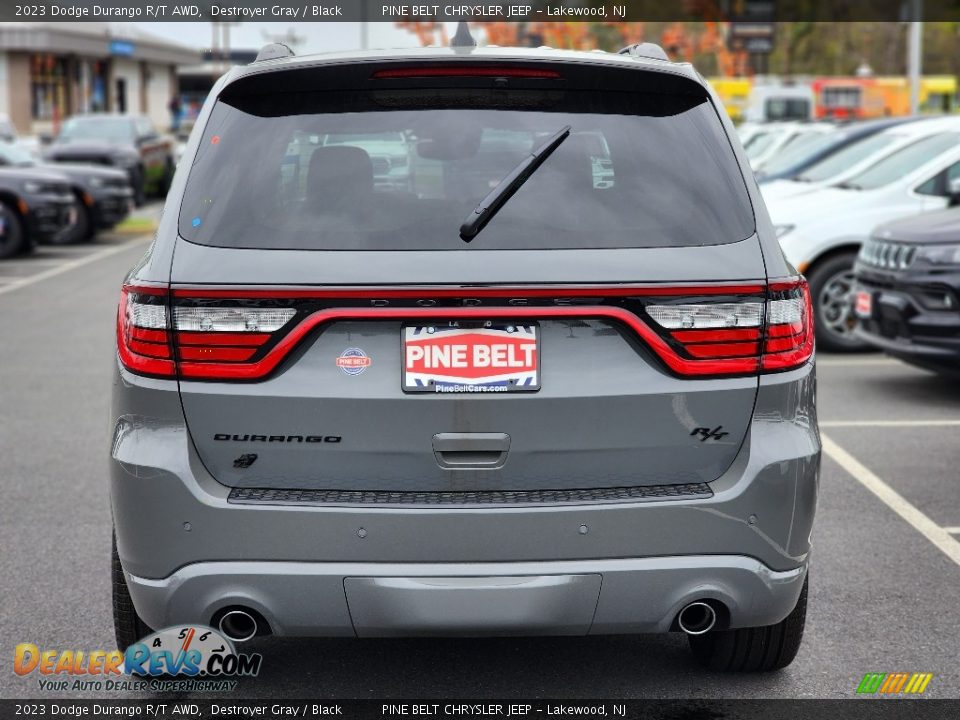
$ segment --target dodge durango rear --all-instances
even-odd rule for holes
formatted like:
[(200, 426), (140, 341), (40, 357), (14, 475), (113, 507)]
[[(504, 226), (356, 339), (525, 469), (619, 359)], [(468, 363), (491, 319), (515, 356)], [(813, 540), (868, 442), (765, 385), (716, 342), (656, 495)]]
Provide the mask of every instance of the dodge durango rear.
[(815, 409), (814, 334), (808, 285), (784, 259), (740, 144), (712, 93), (690, 65), (667, 63), (657, 47), (636, 46), (619, 55), (487, 48), (295, 57), (283, 48), (220, 79), (203, 108), (171, 187), (156, 242), (126, 279), (119, 297), (111, 480), (115, 527), (115, 626), (120, 647), (176, 622), (209, 625), (237, 642), (260, 636), (572, 635), (685, 631), (697, 660), (718, 670), (771, 670), (790, 664), (801, 644), (820, 452)]

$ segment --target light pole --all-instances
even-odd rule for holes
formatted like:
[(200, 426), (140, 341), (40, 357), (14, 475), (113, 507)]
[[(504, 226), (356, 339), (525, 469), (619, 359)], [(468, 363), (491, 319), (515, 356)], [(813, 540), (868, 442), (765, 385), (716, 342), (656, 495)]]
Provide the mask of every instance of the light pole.
[(922, 15), (922, 0), (911, 0), (911, 20), (908, 33), (908, 79), (910, 95), (910, 114), (915, 115), (919, 113), (920, 81), (922, 70), (922, 23), (920, 19)]

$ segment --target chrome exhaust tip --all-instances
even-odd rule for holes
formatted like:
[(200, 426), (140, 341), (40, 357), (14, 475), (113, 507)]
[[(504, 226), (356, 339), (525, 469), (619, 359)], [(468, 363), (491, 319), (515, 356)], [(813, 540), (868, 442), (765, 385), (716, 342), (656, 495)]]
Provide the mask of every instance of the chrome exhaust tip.
[(229, 639), (235, 642), (242, 642), (250, 640), (257, 634), (258, 626), (257, 619), (251, 614), (245, 610), (240, 609), (236, 609), (225, 613), (218, 623), (218, 627), (221, 633)]
[(701, 635), (710, 631), (715, 625), (717, 618), (714, 608), (706, 602), (696, 601), (685, 606), (678, 614), (677, 621), (679, 628), (688, 635)]

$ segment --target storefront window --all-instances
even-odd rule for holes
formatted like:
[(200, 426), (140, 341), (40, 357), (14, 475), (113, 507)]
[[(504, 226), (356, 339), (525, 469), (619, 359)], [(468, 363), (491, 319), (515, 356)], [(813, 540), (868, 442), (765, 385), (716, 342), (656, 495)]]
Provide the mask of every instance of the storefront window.
[(68, 113), (68, 85), (67, 58), (46, 54), (36, 54), (31, 57), (31, 106), (32, 118), (36, 120), (50, 120), (65, 117)]

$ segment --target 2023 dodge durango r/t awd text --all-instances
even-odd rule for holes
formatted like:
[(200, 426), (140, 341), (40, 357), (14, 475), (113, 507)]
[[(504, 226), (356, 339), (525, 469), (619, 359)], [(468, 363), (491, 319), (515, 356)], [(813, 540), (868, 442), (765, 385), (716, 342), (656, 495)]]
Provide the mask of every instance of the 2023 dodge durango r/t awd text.
[[(810, 300), (806, 284), (783, 258), (744, 154), (715, 98), (691, 66), (643, 56), (644, 48), (620, 55), (543, 50), (461, 49), (275, 58), (233, 70), (218, 82), (199, 118), (173, 184), (155, 244), (124, 282), (118, 316), (112, 463), (116, 632), (121, 648), (154, 629), (185, 622), (208, 624), (233, 637), (644, 633), (686, 630), (696, 656), (709, 667), (764, 671), (788, 665), (801, 643), (819, 460)], [(389, 134), (409, 141), (410, 185), (377, 184), (366, 142)]]

